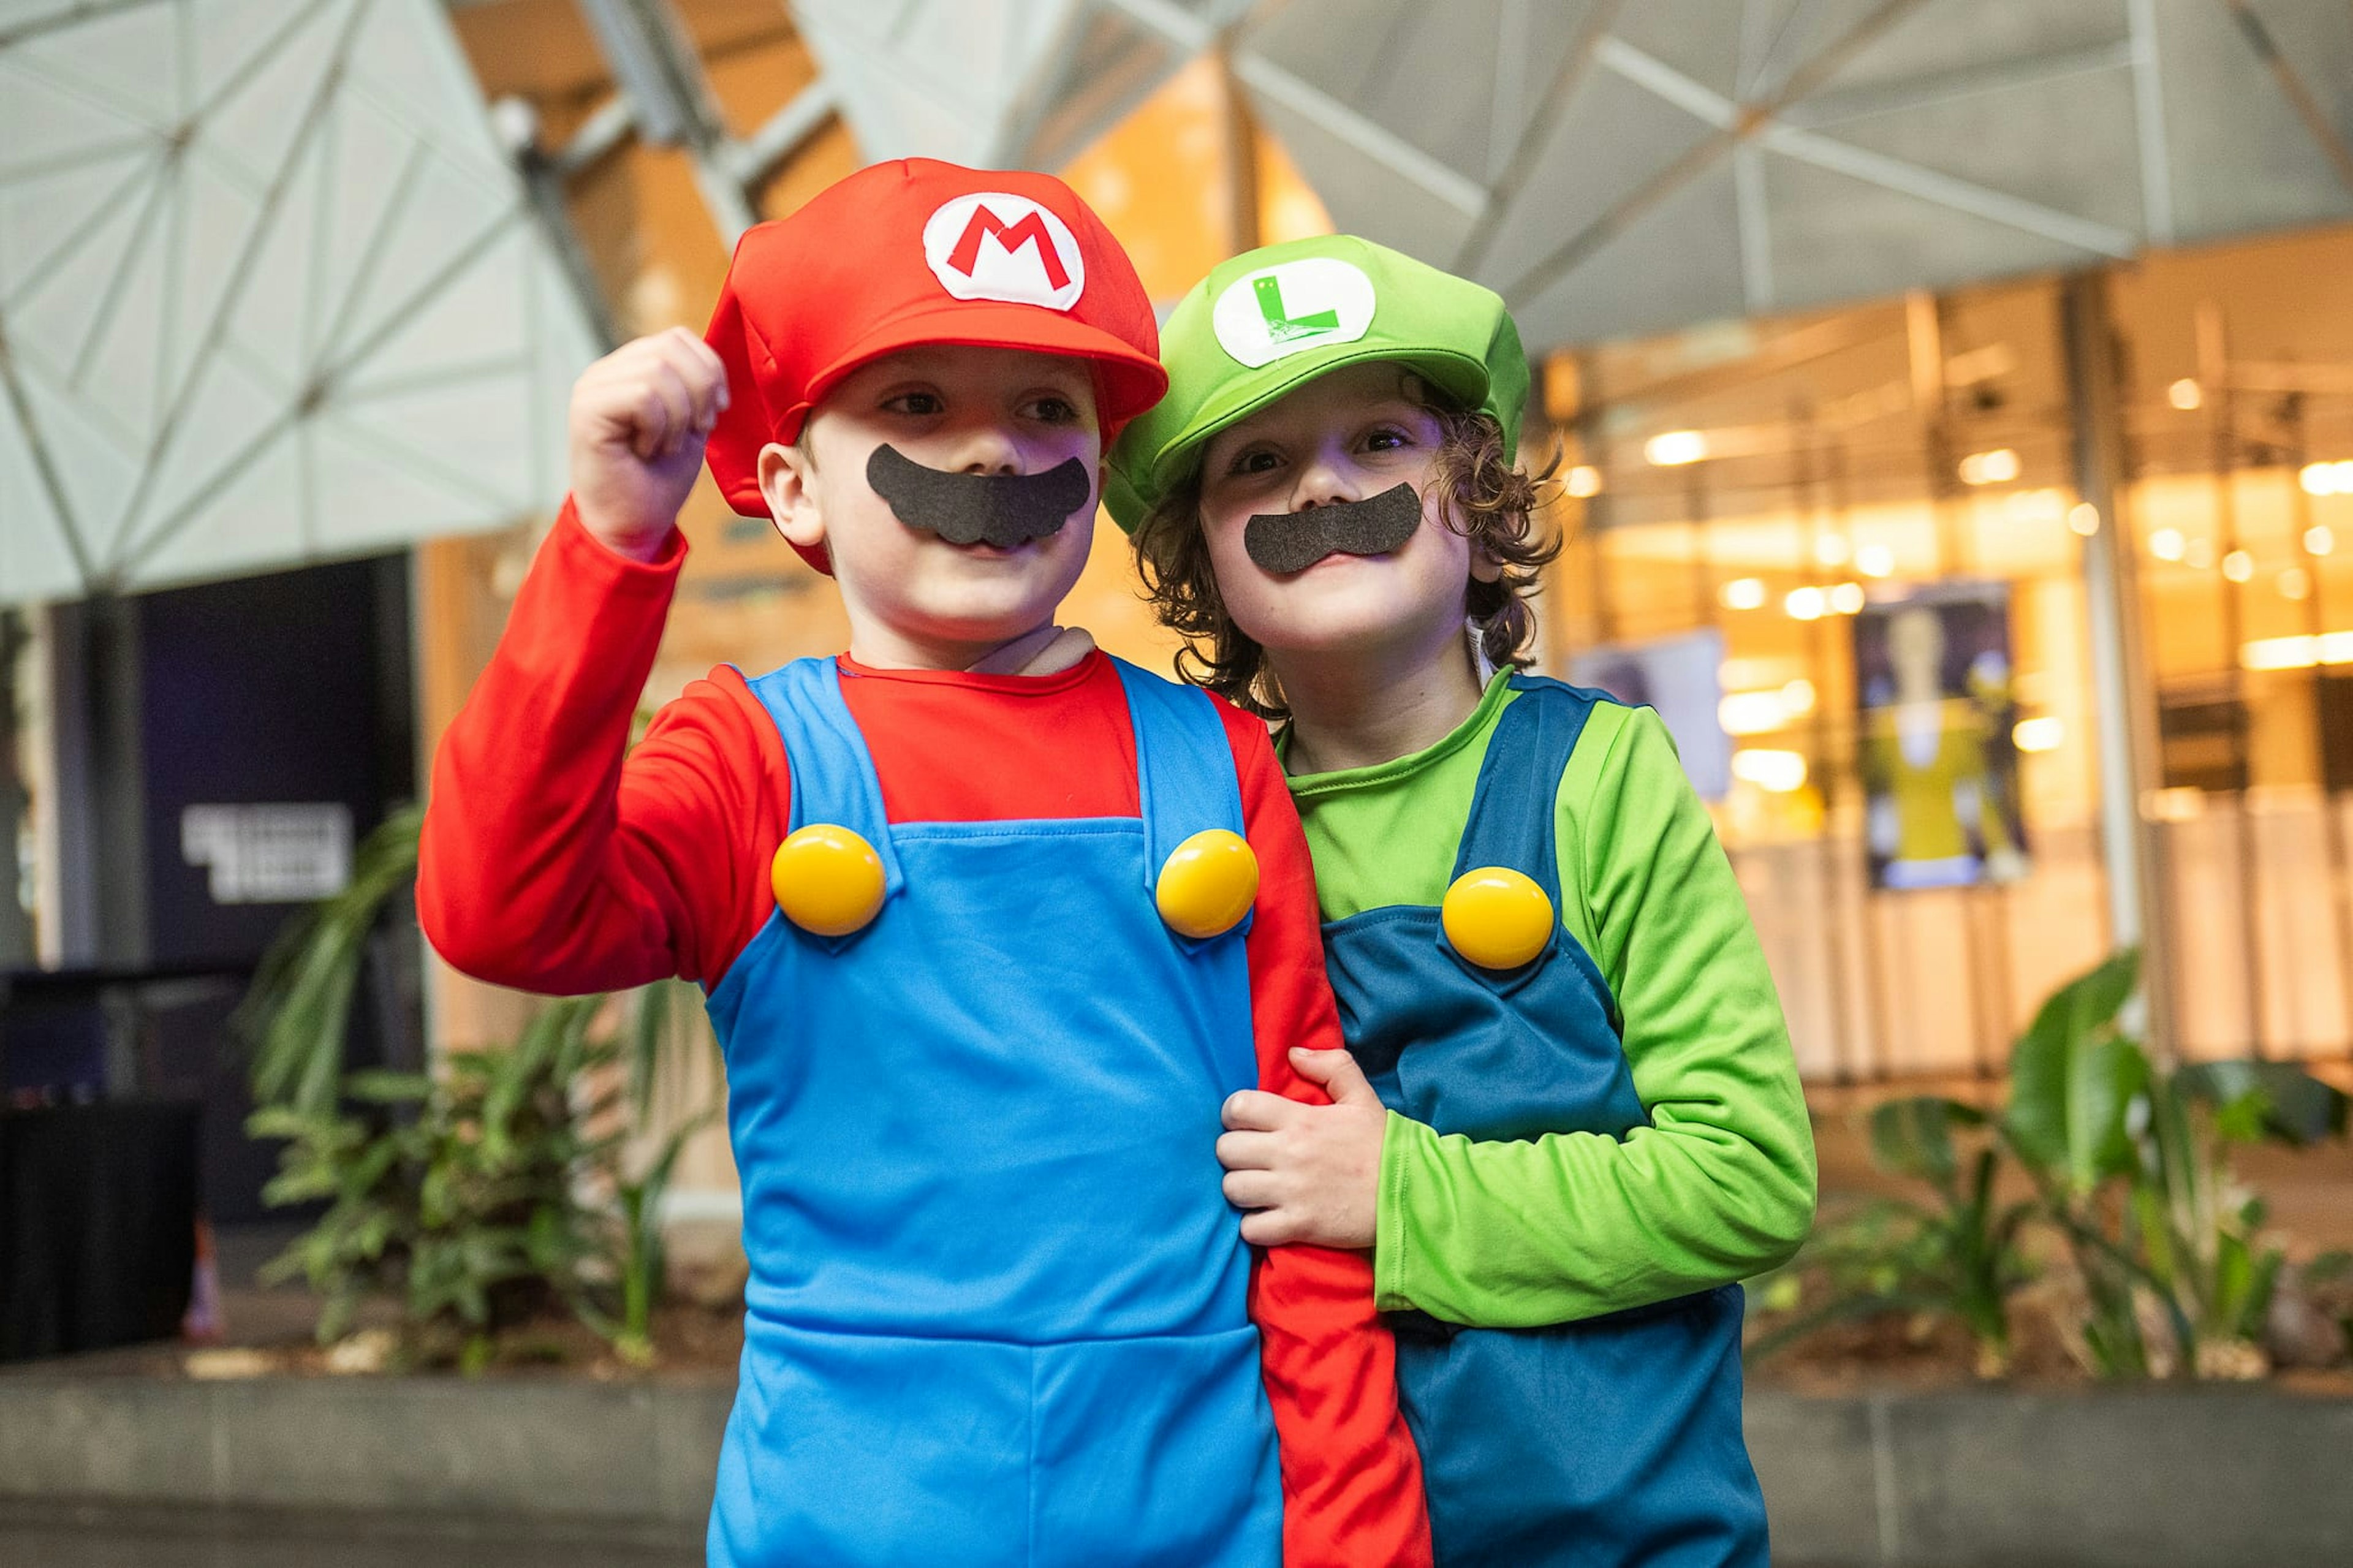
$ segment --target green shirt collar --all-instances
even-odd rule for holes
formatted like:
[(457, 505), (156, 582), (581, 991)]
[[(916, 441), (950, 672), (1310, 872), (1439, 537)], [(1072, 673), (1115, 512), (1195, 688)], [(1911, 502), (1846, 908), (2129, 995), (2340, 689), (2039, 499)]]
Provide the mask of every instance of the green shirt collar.
[[(1510, 670), (1500, 670), (1491, 679), (1478, 705), (1461, 725), (1442, 739), (1426, 749), (1379, 763), (1324, 773), (1291, 776), (1287, 781), (1294, 798), (1337, 794), (1396, 783), (1445, 760), (1481, 739), (1493, 727), (1510, 697)], [(1274, 737), (1275, 751), (1287, 768), (1290, 731), (1288, 725)]]

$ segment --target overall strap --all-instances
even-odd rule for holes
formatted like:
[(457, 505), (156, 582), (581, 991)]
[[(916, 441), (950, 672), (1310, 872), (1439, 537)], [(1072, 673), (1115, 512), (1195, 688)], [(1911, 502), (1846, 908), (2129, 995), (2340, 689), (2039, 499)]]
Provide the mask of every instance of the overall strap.
[(1596, 702), (1610, 700), (1604, 693), (1578, 689), (1553, 679), (1514, 673), (1508, 678), (1516, 695), (1504, 709), (1488, 742), (1452, 875), (1456, 878), (1475, 868), (1496, 866), (1516, 869), (1535, 880), (1557, 910), (1560, 903), (1554, 805), (1561, 778)]
[(885, 870), (885, 900), (899, 893), (904, 882), (871, 756), (841, 694), (838, 664), (834, 658), (804, 658), (747, 682), (778, 730), (787, 758), (791, 796), (789, 826), (795, 830), (813, 823), (833, 824), (855, 831), (874, 848)]
[(1201, 689), (1170, 681), (1113, 657), (1112, 661), (1123, 683), (1134, 731), (1140, 811), (1145, 828), (1145, 873), (1147, 888), (1155, 883), (1168, 855), (1187, 837), (1205, 829), (1223, 828), (1247, 836), (1232, 750), (1212, 699)]

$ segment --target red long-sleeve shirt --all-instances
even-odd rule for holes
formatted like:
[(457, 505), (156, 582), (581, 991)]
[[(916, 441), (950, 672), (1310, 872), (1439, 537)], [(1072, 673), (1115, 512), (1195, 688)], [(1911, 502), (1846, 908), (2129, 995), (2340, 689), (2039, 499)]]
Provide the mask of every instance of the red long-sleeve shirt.
[[(417, 905), (427, 936), (455, 967), (494, 984), (548, 993), (592, 993), (676, 975), (714, 986), (769, 917), (768, 862), (789, 826), (789, 772), (781, 737), (738, 671), (722, 667), (665, 707), (633, 751), (628, 737), (686, 550), (681, 537), (652, 565), (623, 560), (586, 533), (568, 502), (522, 585), (497, 652), (439, 747), (424, 831)], [(1419, 1458), (1396, 1404), (1393, 1344), (1374, 1311), (1369, 1259), (1354, 1253), (1292, 1246), (1262, 1253), (1252, 1274), (1251, 1304), (1282, 1455), (1287, 1565), (1426, 1564), (1430, 1559)], [(841, 658), (842, 691), (874, 762), (892, 822), (1136, 816), (1139, 809), (1134, 735), (1117, 672), (1101, 652), (1044, 678), (871, 669)], [(1219, 703), (1261, 880), (1246, 946), (1261, 1086), (1302, 1100), (1322, 1097), (1290, 1067), (1287, 1047), (1338, 1047), (1342, 1040), (1324, 973), (1307, 847), (1262, 725)]]

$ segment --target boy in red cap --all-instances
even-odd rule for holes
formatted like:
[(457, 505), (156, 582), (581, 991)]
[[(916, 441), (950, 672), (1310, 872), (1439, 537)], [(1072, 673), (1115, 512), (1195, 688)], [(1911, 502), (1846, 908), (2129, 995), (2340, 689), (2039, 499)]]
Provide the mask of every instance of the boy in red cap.
[[(1051, 618), (1088, 554), (1104, 443), (1164, 390), (1151, 307), (1116, 241), (1060, 181), (914, 160), (869, 168), (742, 240), (704, 343), (679, 331), (629, 343), (583, 374), (571, 407), (573, 493), (517, 598), (504, 639), (438, 753), (417, 896), (427, 935), (459, 968), (509, 986), (580, 993), (681, 975), (702, 982), (724, 1049), (749, 1258), (745, 1352), (718, 1478), (709, 1555), (713, 1564), (1377, 1564), (1429, 1562), (1418, 1459), (1397, 1410), (1392, 1352), (1360, 1254), (1296, 1247), (1252, 1256), (1219, 1190), (1214, 1148), (1223, 1098), (1251, 1084), (1308, 1098), (1285, 1047), (1338, 1044), (1304, 844), (1262, 724), (1108, 657)], [(752, 679), (723, 667), (664, 709), (635, 751), (627, 740), (685, 547), (673, 524), (706, 448), (722, 491), (839, 580), (851, 628), (849, 651)]]

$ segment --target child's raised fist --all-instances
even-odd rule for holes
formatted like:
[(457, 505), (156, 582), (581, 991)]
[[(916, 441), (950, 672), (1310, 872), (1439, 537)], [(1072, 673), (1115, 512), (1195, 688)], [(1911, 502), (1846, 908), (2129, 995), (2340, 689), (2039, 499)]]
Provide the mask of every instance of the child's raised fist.
[(568, 417), (570, 479), (577, 513), (590, 533), (613, 552), (642, 562), (659, 555), (702, 466), (706, 437), (728, 400), (726, 374), (721, 359), (705, 342), (682, 327), (628, 342), (585, 371), (574, 388)]

